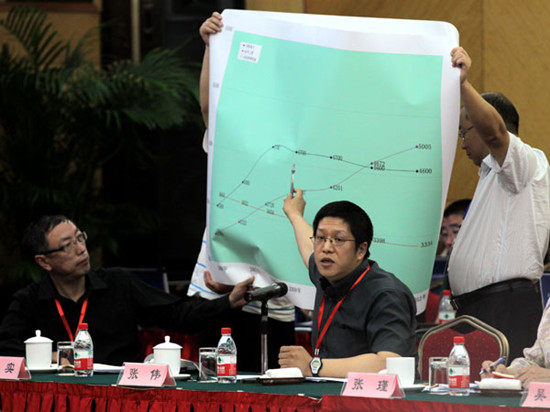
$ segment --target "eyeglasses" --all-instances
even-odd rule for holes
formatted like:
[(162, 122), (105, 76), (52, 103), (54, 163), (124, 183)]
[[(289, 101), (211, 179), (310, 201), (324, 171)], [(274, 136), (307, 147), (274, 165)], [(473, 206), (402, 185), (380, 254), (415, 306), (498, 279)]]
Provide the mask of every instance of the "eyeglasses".
[(464, 141), (465, 137), (468, 132), (469, 131), (475, 127), (472, 124), (471, 126), (463, 130), (460, 130), (458, 134), (460, 138)]
[(337, 237), (333, 238), (328, 237), (324, 236), (313, 236), (309, 238), (313, 241), (314, 246), (318, 247), (323, 245), (325, 244), (327, 240), (333, 245), (336, 247), (340, 247), (344, 245), (345, 242), (350, 241), (355, 242), (355, 239), (345, 239)]
[(41, 253), (41, 254), (45, 255), (57, 252), (61, 252), (70, 253), (74, 251), (78, 243), (79, 244), (84, 244), (88, 238), (86, 232), (80, 232), (75, 238), (75, 239), (70, 241), (64, 245), (56, 249), (49, 250)]

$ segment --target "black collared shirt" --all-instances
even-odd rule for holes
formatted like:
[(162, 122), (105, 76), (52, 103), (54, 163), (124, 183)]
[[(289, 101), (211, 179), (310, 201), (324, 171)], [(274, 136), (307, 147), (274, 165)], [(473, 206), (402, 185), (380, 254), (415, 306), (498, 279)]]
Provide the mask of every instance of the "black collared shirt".
[[(392, 274), (381, 269), (375, 261), (365, 260), (351, 273), (334, 284), (330, 283), (319, 273), (312, 254), (309, 263), (310, 278), (317, 288), (313, 318), (312, 343), (314, 349), (318, 334), (318, 315), (321, 298), (325, 295), (325, 305), (321, 327), (324, 326), (333, 309), (340, 299), (347, 294), (321, 343), (320, 358), (344, 358), (369, 353), (376, 353), (380, 351), (391, 351), (403, 356), (416, 356), (416, 340), (415, 336), (416, 320), (416, 306), (414, 298), (408, 287)], [(349, 289), (361, 274), (365, 271), (370, 263), (371, 268), (353, 290), (347, 293)]]
[(86, 276), (86, 291), (84, 296), (75, 302), (60, 296), (48, 274), (39, 282), (28, 286), (15, 293), (12, 301), (0, 326), (0, 355), (24, 356), (24, 341), (35, 335), (35, 330), (40, 329), (41, 335), (53, 340), (53, 350), (55, 350), (55, 342), (70, 340), (56, 307), (55, 298), (59, 299), (73, 334), (75, 333), (84, 299), (88, 297), (88, 305), (84, 319), (88, 324), (94, 344), (94, 361), (101, 363), (120, 365), (124, 362), (142, 361), (143, 353), (138, 337), (138, 325), (148, 327), (155, 326), (184, 333), (192, 333), (204, 327), (207, 321), (230, 309), (228, 297), (207, 301), (191, 298), (181, 298), (153, 288), (141, 281), (122, 269), (115, 268), (90, 271)]

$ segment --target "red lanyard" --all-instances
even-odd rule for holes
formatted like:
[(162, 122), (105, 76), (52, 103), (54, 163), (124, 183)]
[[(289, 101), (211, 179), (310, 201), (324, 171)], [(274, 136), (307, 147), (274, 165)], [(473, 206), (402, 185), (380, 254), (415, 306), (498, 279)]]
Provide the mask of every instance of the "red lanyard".
[[(55, 301), (57, 308), (59, 314), (63, 322), (65, 328), (68, 334), (70, 341), (74, 341), (74, 336), (71, 330), (63, 310), (61, 305), (57, 298), (56, 297)], [(82, 305), (80, 316), (78, 324), (82, 323), (83, 320), (86, 312), (88, 302), (88, 298), (85, 298), (85, 299)], [(78, 325), (77, 327), (77, 333), (78, 331)]]
[(318, 317), (318, 330), (322, 332), (320, 332), (315, 347), (315, 356), (318, 356), (321, 343), (336, 313), (349, 292), (358, 284), (370, 269), (370, 264), (366, 270), (362, 273), (354, 283), (348, 290), (345, 295), (341, 298), (332, 311), (325, 324), (321, 331), (321, 323), (324, 310), (325, 302), (325, 295), (323, 295), (319, 310)]

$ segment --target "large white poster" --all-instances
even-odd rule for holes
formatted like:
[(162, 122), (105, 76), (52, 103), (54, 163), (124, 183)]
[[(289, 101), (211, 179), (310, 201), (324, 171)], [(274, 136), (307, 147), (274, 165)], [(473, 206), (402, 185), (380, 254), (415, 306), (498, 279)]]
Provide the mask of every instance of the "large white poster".
[(320, 207), (334, 200), (350, 200), (366, 210), (373, 222), (375, 232), (370, 257), (405, 282), (416, 296), (419, 311), (424, 311), (456, 144), (459, 106), (459, 71), (451, 67), (450, 50), (458, 44), (458, 33), (451, 24), (440, 22), (324, 16), (227, 10), (223, 14), (224, 30), (211, 38), (208, 217), (208, 265), (215, 279), (233, 283), (255, 274), (261, 287), (279, 279), (289, 284), (289, 298), (299, 307), (312, 308), (314, 291), (295, 244), (293, 229), (282, 211), (283, 201), (290, 189), (292, 174), (295, 186), (304, 190), (307, 204), (305, 217), (310, 223)]

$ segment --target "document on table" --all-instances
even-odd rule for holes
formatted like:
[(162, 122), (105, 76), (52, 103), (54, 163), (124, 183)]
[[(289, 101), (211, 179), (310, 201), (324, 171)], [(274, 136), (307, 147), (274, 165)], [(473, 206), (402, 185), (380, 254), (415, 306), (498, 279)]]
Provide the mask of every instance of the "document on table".
[(99, 373), (118, 373), (123, 370), (124, 367), (122, 366), (111, 365), (99, 363), (94, 363), (94, 372)]

